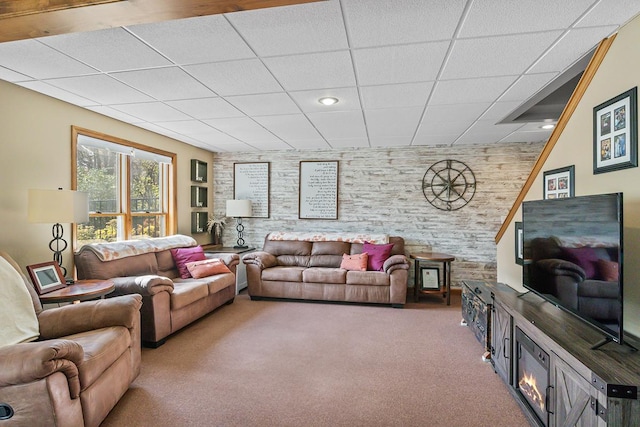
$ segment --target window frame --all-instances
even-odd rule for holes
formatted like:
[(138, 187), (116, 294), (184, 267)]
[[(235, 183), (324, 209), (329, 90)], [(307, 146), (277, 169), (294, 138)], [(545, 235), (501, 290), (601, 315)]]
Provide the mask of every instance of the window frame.
[[(175, 234), (177, 229), (177, 154), (135, 142), (72, 125), (71, 152), (71, 190), (77, 190), (78, 135), (82, 135), (120, 145), (171, 158), (171, 163), (163, 172), (164, 167), (160, 169), (160, 174), (169, 173), (165, 180), (168, 184), (167, 197), (161, 197), (162, 208), (166, 209), (166, 214), (162, 212), (165, 217), (165, 235)], [(124, 239), (132, 238), (131, 230), (134, 216), (157, 216), (158, 212), (149, 213), (139, 212), (131, 212), (131, 160), (129, 156), (120, 155), (118, 159), (120, 171), (116, 190), (120, 198), (120, 212), (108, 213), (90, 213), (89, 217), (112, 216), (123, 216)], [(76, 224), (73, 224), (73, 251), (77, 250), (77, 239)], [(163, 186), (163, 178), (159, 185)]]

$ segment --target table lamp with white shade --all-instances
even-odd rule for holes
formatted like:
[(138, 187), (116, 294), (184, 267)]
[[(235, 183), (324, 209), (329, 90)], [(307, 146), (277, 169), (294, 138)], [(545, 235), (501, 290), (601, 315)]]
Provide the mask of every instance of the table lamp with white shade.
[(236, 228), (238, 235), (236, 244), (233, 248), (238, 249), (244, 249), (248, 248), (245, 243), (243, 236), (244, 227), (242, 223), (242, 217), (250, 217), (252, 214), (252, 205), (250, 200), (227, 200), (226, 205), (226, 216), (236, 218)]
[(53, 252), (53, 260), (59, 264), (65, 276), (67, 272), (62, 265), (62, 253), (68, 246), (67, 242), (63, 237), (64, 232), (62, 223), (80, 223), (89, 221), (89, 216), (88, 193), (69, 190), (64, 190), (60, 188), (56, 190), (28, 189), (28, 221), (34, 223), (53, 223), (52, 232), (53, 239), (49, 242), (49, 247)]

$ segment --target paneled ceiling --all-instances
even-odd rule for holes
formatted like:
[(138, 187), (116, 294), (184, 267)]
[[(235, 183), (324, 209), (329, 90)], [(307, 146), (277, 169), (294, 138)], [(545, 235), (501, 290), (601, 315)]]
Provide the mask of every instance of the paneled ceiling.
[[(329, 0), (316, 2), (117, 27), (0, 43), (0, 79), (211, 151), (247, 151), (436, 145), (545, 141), (552, 131), (541, 129), (542, 121), (497, 124), (592, 50), (603, 39), (640, 12), (639, 0), (446, 0)], [(328, 107), (317, 100), (326, 95), (340, 100)]]

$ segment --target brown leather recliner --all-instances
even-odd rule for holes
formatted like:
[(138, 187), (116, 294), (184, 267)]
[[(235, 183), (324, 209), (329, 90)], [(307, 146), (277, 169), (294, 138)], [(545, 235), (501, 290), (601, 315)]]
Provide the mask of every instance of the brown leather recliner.
[(139, 373), (141, 356), (140, 317), (141, 295), (129, 295), (103, 300), (85, 302), (44, 310), (33, 287), (20, 270), (19, 266), (5, 253), (0, 251), (0, 255), (8, 261), (20, 274), (31, 295), (39, 325), (40, 336), (36, 341), (0, 347), (0, 427), (7, 426), (98, 426), (124, 394)]

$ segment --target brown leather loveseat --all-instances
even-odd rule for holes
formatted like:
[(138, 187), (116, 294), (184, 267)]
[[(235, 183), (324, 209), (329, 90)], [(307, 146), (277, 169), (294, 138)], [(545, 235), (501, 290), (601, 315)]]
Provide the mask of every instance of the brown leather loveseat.
[(0, 256), (20, 274), (16, 276), (18, 284), (9, 284), (3, 269), (3, 297), (10, 293), (9, 286), (25, 286), (28, 294), (13, 292), (13, 300), (5, 302), (21, 307), (17, 309), (4, 305), (0, 336), (6, 338), (10, 328), (19, 322), (16, 331), (29, 328), (25, 321), (24, 308), (38, 319), (31, 318), (33, 332), (30, 337), (0, 344), (0, 426), (98, 426), (125, 393), (140, 371), (140, 315), (141, 295), (130, 295), (104, 300), (90, 301), (44, 310), (35, 291), (17, 265), (7, 254), (0, 252)]
[[(397, 308), (402, 308), (406, 301), (407, 283), (409, 264), (404, 252), (404, 239), (399, 237), (318, 233), (271, 233), (266, 236), (262, 251), (250, 253), (243, 257), (247, 272), (248, 293), (253, 300), (268, 298), (279, 298), (301, 300), (334, 301), (389, 304)], [(372, 240), (393, 244), (390, 256), (384, 262), (380, 271), (350, 271), (340, 268), (344, 255), (362, 254), (363, 250), (363, 242)]]
[(231, 272), (196, 278), (182, 278), (170, 249), (197, 247), (197, 243), (191, 236), (175, 235), (166, 237), (108, 243), (84, 245), (75, 255), (75, 263), (79, 279), (110, 279), (114, 281), (116, 288), (110, 296), (139, 293), (143, 298), (143, 305), (141, 311), (142, 343), (147, 347), (157, 347), (163, 344), (168, 336), (219, 307), (233, 302), (236, 294), (236, 284), (235, 273), (239, 260), (238, 254), (219, 254), (206, 256), (220, 258)]

